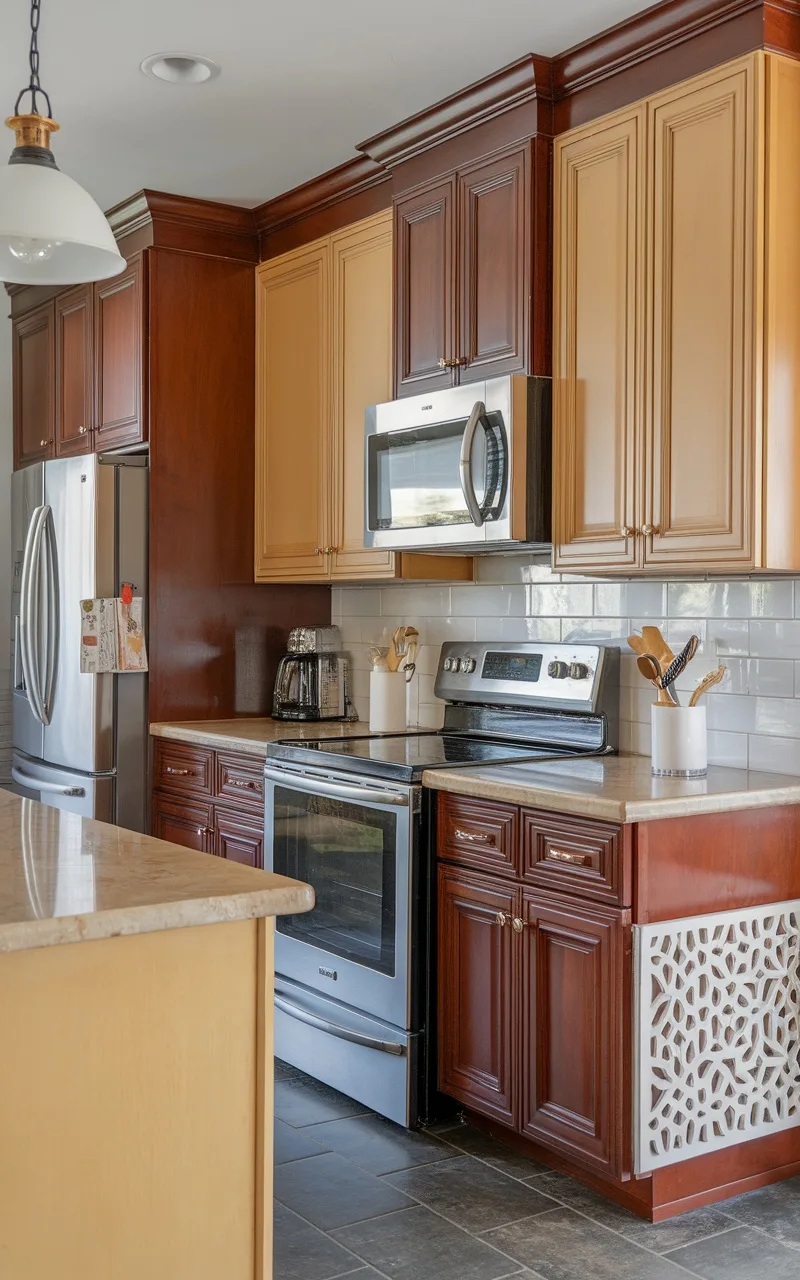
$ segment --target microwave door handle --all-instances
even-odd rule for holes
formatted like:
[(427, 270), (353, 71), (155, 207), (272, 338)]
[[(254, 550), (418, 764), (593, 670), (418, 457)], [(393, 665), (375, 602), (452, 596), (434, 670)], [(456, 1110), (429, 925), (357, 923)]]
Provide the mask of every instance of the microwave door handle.
[(483, 402), (477, 401), (474, 405), (463, 434), (459, 466), (461, 488), (470, 517), (474, 526), (481, 528), (484, 522), (484, 516), (475, 491), (472, 470), (472, 449), (476, 433), (486, 410)]

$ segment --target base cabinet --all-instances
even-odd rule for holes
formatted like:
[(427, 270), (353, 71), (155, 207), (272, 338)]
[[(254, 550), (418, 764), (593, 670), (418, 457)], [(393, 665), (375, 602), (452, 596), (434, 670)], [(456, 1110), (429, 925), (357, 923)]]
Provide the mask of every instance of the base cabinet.
[(160, 839), (258, 868), (264, 865), (263, 785), (260, 761), (251, 756), (217, 752), (160, 739), (155, 742), (153, 776), (155, 784), (152, 805), (152, 834)]
[[(550, 832), (558, 816), (523, 810), (508, 830), (515, 833), (506, 864), (484, 871), (449, 864), (459, 855), (450, 835), (451, 819), (475, 822), (481, 802), (445, 797), (439, 822), (438, 977), (439, 1001), (439, 1088), (465, 1106), (596, 1172), (622, 1178), (630, 1168), (628, 1057), (626, 1015), (629, 988), (630, 910), (581, 900), (585, 888), (576, 875), (576, 897), (527, 885), (522, 833), (538, 823)], [(578, 839), (581, 819), (565, 819), (572, 839)], [(497, 807), (487, 803), (486, 825), (494, 819)], [(590, 839), (597, 825), (588, 823)]]

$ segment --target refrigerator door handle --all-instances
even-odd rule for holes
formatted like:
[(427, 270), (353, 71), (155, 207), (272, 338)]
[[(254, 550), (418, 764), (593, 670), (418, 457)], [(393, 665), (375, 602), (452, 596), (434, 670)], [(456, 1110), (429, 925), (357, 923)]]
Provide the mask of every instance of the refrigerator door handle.
[(12, 780), (19, 785), (27, 789), (45, 793), (76, 797), (82, 797), (86, 794), (84, 788), (76, 786), (68, 786), (37, 779), (30, 775), (23, 772), (13, 765), (11, 771)]
[(40, 648), (39, 631), (40, 618), (39, 601), (39, 572), (41, 545), (45, 521), (50, 509), (45, 506), (39, 506), (34, 510), (28, 530), (22, 568), (20, 602), (20, 626), (22, 671), (29, 703), (36, 719), (42, 724), (48, 723), (42, 701), (39, 673), (39, 652)]
[(60, 610), (58, 584), (58, 567), (54, 523), (51, 509), (48, 505), (43, 526), (43, 533), (45, 553), (43, 561), (46, 586), (46, 607), (47, 611), (45, 625), (46, 653), (46, 665), (43, 689), (40, 681), (40, 695), (46, 724), (50, 723), (57, 665), (60, 625)]

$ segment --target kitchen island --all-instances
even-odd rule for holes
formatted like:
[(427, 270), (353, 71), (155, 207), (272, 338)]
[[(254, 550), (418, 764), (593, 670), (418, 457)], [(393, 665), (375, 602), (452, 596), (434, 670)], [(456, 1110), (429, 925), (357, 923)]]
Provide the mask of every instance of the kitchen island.
[(176, 1280), (268, 1280), (271, 1274), (273, 916), (310, 910), (314, 894), (306, 884), (257, 871), (0, 792), (0, 1007), (3, 1029), (0, 1086), (0, 1274), (27, 1280), (141, 1280)]

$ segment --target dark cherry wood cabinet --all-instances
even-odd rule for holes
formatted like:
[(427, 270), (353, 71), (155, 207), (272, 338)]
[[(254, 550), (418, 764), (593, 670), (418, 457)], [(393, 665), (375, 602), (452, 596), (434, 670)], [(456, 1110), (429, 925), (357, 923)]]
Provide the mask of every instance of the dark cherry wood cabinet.
[(454, 175), (444, 181), (433, 184), (398, 201), (395, 207), (394, 239), (395, 285), (395, 378), (398, 394), (420, 394), (450, 386), (453, 382), (451, 363), (455, 357), (456, 328), (454, 306), (456, 276), (454, 259), (456, 182)]
[(486, 876), (440, 865), (439, 872), (439, 1085), (446, 1094), (512, 1128), (517, 1123), (516, 1090), (518, 971), (514, 956), (515, 938), (511, 922), (516, 913), (517, 893), (507, 886), (494, 887)]
[(13, 321), (13, 403), (15, 468), (53, 456), (55, 433), (55, 372), (54, 349), (55, 306), (52, 300), (31, 310)]
[(261, 869), (264, 861), (263, 774), (259, 758), (237, 753), (217, 752), (207, 747), (158, 738), (153, 743), (153, 773), (152, 834), (164, 840)]
[(144, 295), (143, 256), (140, 252), (130, 258), (126, 269), (121, 275), (95, 286), (94, 296), (96, 428), (96, 446), (99, 451), (141, 442), (147, 436), (144, 412)]
[(531, 371), (532, 245), (532, 210), (533, 189), (530, 142), (470, 165), (399, 198), (395, 203), (396, 394), (406, 396), (506, 373)]
[(625, 828), (572, 815), (548, 813), (441, 793), (438, 810), (438, 926), (439, 1088), (468, 1108), (593, 1172), (619, 1179), (627, 1176), (630, 1160), (627, 1118), (630, 1110), (629, 1024), (630, 898), (630, 841)]
[(93, 452), (94, 442), (93, 344), (93, 290), (91, 284), (78, 286), (58, 295), (55, 300), (54, 350), (55, 354), (55, 453), (58, 458)]
[(520, 1128), (528, 1137), (614, 1175), (622, 1172), (623, 1056), (624, 933), (630, 922), (630, 913), (556, 898), (551, 894), (523, 889), (521, 947), (523, 1031)]

